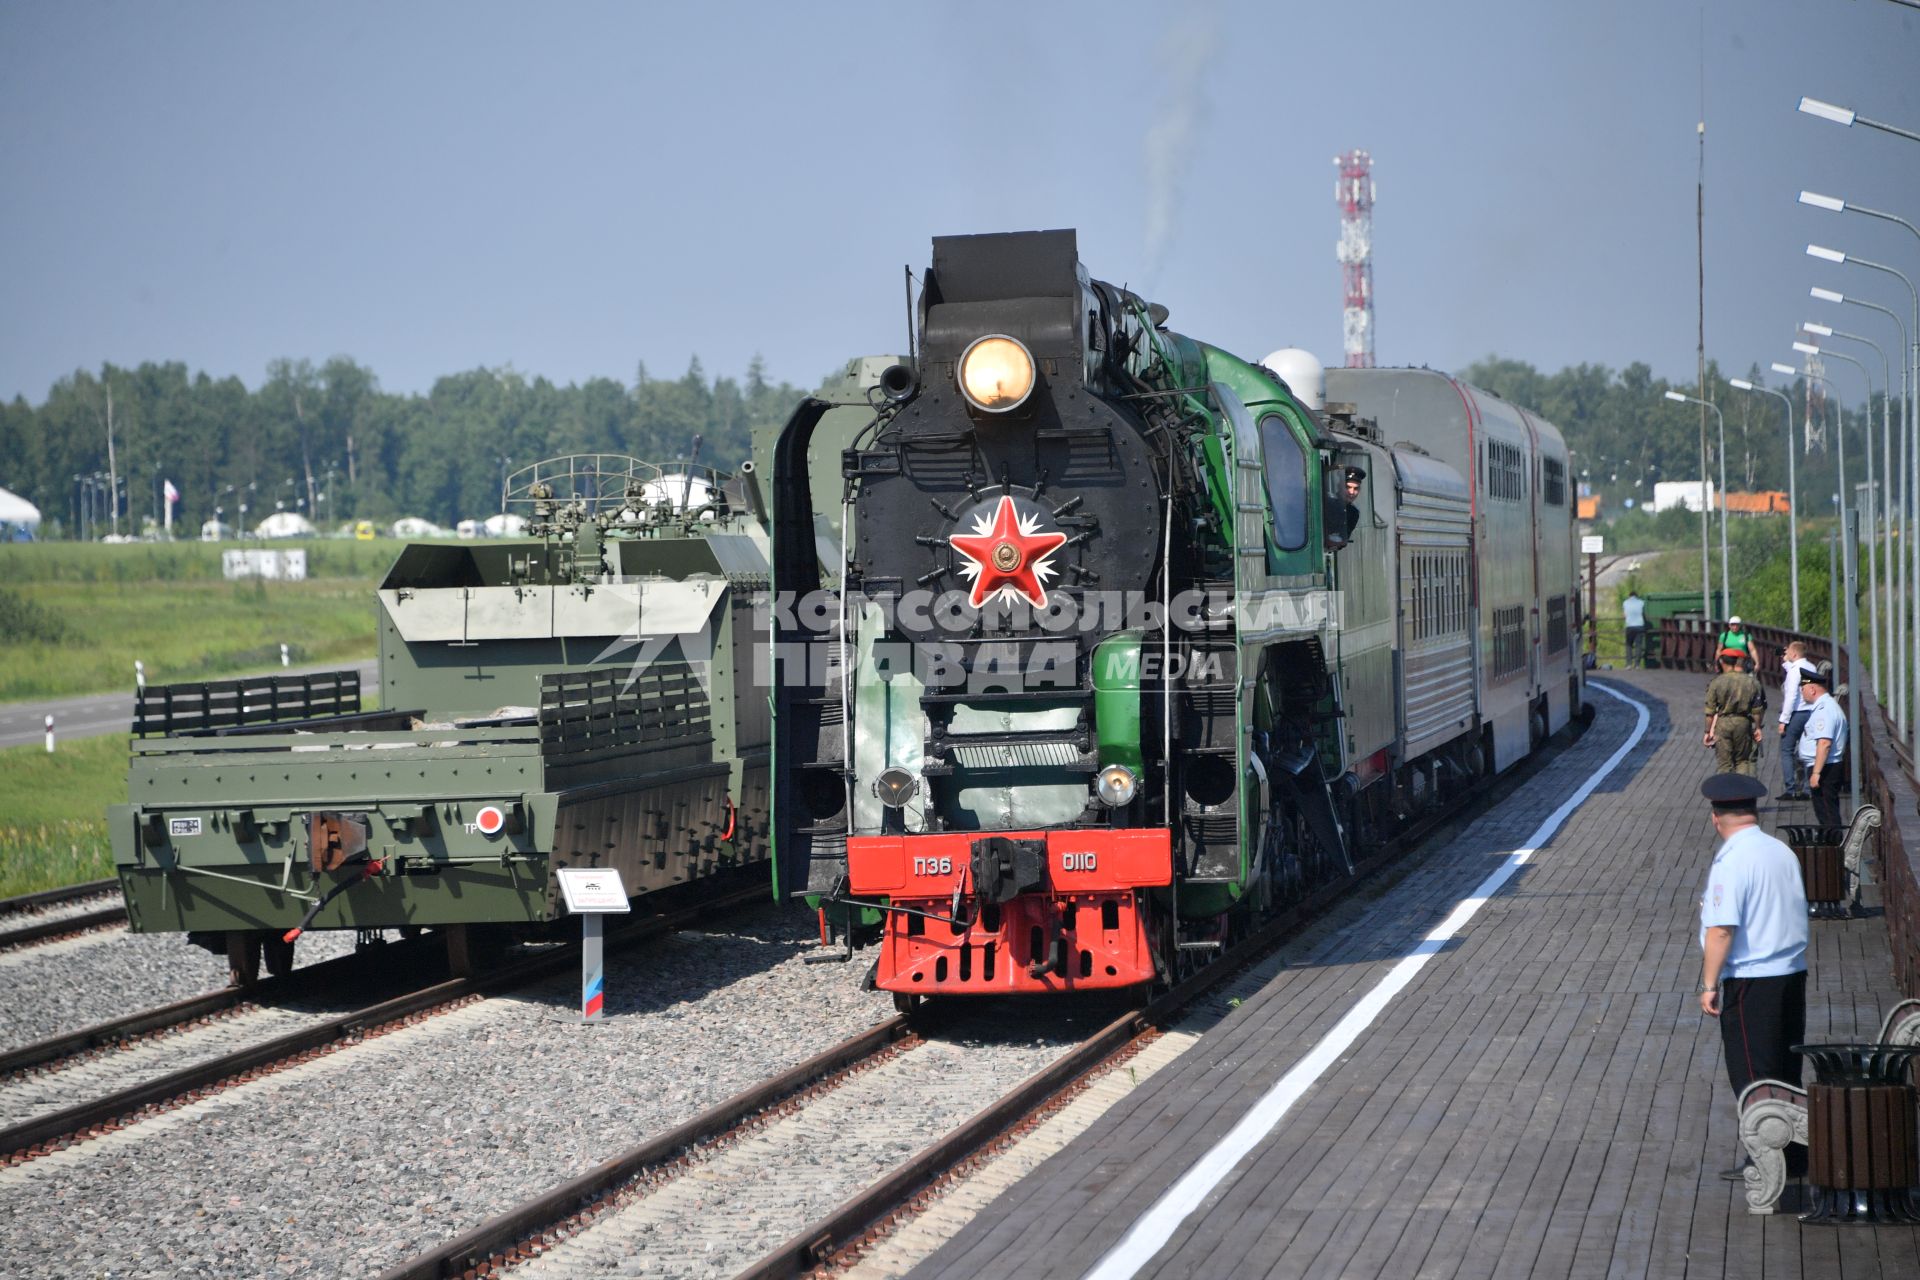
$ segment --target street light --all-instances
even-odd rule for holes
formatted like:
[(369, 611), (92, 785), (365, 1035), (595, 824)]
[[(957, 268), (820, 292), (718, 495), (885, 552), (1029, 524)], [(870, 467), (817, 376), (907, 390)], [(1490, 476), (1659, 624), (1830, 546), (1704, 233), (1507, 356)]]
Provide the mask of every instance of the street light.
[[(1665, 393), (1665, 399), (1680, 403), (1692, 403), (1712, 409), (1718, 422), (1719, 448), (1719, 478), (1721, 589), (1721, 620), (1730, 616), (1726, 486), (1724, 417), (1718, 407), (1709, 401), (1670, 390)], [(1710, 599), (1703, 599), (1703, 606), (1710, 606)], [(1705, 576), (1705, 567), (1703, 563), (1703, 579)]]
[[(1875, 509), (1872, 442), (1871, 437), (1871, 408), (1872, 388), (1870, 374), (1864, 362), (1848, 354), (1823, 346), (1813, 346), (1808, 353), (1842, 360), (1860, 369), (1867, 389), (1867, 402), (1865, 423), (1867, 470), (1867, 496), (1866, 515), (1869, 563), (1869, 611), (1868, 636), (1876, 640), (1877, 650), (1879, 631), (1877, 593), (1877, 579), (1873, 549), (1873, 522)], [(1844, 422), (1839, 432), (1840, 480), (1845, 487)], [(1876, 692), (1885, 695), (1881, 685), (1882, 670), (1880, 655), (1876, 653), (1873, 674)], [(1804, 326), (1823, 338), (1833, 336), (1834, 331), (1825, 325)]]
[[(1891, 526), (1888, 532), (1889, 542), (1904, 549), (1920, 527), (1910, 521), (1908, 508), (1918, 487), (1913, 482), (1920, 465), (1913, 453), (1916, 437), (1911, 435), (1910, 412), (1913, 408), (1914, 385), (1908, 361), (1909, 339), (1906, 321), (1893, 309), (1861, 297), (1815, 286), (1811, 287), (1810, 296), (1821, 301), (1859, 306), (1886, 315), (1895, 325), (1900, 337), (1902, 384), (1903, 429), (1899, 436), (1898, 462), (1889, 470), (1890, 481), (1895, 475), (1901, 480), (1894, 509), (1898, 519), (1897, 534)], [(1907, 636), (1910, 586), (1920, 579), (1920, 565), (1910, 564), (1910, 556), (1889, 551), (1888, 561), (1897, 567), (1889, 598), (1899, 604), (1893, 611), (1898, 620), (1898, 659), (1895, 674), (1895, 699), (1902, 709), (1895, 722), (1905, 726), (1907, 673), (1913, 671), (1915, 681), (1920, 683), (1920, 668), (1915, 667), (1915, 654), (1909, 652)], [(1916, 624), (1915, 640), (1920, 643), (1920, 624)]]
[(1915, 133), (1899, 127), (1862, 116), (1850, 108), (1840, 106), (1810, 97), (1803, 96), (1800, 100), (1798, 109), (1804, 113), (1848, 127), (1857, 123), (1915, 141), (1920, 141), (1920, 133)]
[[(1905, 495), (1895, 493), (1898, 475), (1891, 444), (1890, 408), (1892, 396), (1889, 361), (1883, 348), (1869, 337), (1829, 328), (1832, 337), (1869, 346), (1879, 355), (1883, 369), (1882, 431), (1881, 440), (1883, 482), (1888, 490), (1884, 498), (1876, 495), (1877, 507), (1884, 521), (1886, 547), (1883, 559), (1889, 603), (1883, 639), (1888, 653), (1893, 654), (1892, 683), (1894, 701), (1900, 712), (1895, 718), (1896, 723), (1904, 724), (1906, 688), (1906, 659), (1904, 558), (1898, 554), (1895, 542), (1895, 509), (1904, 511)], [(1876, 531), (1869, 527), (1870, 579), (1872, 563), (1872, 541)], [(1903, 367), (1903, 396), (1905, 392), (1905, 372)], [(1869, 462), (1872, 455), (1869, 442)]]
[[(1786, 409), (1787, 462), (1789, 477), (1789, 513), (1791, 593), (1793, 628), (1797, 633), (1801, 628), (1798, 556), (1797, 519), (1799, 512), (1795, 466), (1796, 449), (1791, 396), (1783, 392), (1757, 385), (1743, 379), (1734, 378), (1728, 381), (1732, 387), (1750, 392), (1757, 391), (1781, 398)], [(1777, 371), (1796, 372), (1785, 366), (1776, 364), (1772, 367)]]
[[(1842, 264), (1850, 263), (1898, 277), (1907, 288), (1910, 296), (1911, 322), (1905, 333), (1908, 343), (1908, 364), (1911, 371), (1906, 379), (1908, 420), (1906, 435), (1907, 439), (1906, 493), (1920, 496), (1920, 406), (1914, 403), (1920, 391), (1920, 291), (1904, 273), (1892, 267), (1818, 245), (1808, 244), (1808, 255)], [(1920, 585), (1920, 536), (1915, 536), (1906, 550), (1908, 583)], [(1920, 752), (1920, 715), (1908, 717), (1909, 752)], [(1912, 632), (1915, 649), (1912, 660), (1917, 682), (1920, 682), (1920, 618), (1916, 618)]]
[(1920, 227), (1898, 215), (1857, 205), (1840, 198), (1803, 190), (1799, 194), (1799, 203), (1834, 212), (1852, 212), (1897, 223), (1912, 232), (1916, 237), (1920, 237)]

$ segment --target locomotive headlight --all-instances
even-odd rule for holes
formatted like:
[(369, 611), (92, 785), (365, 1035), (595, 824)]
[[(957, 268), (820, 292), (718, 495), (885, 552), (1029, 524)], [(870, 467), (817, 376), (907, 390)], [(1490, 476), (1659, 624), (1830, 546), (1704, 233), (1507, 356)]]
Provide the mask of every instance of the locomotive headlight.
[(906, 769), (896, 766), (883, 770), (874, 783), (874, 792), (887, 808), (903, 809), (913, 797), (918, 785), (918, 778)]
[(1001, 413), (1016, 409), (1030, 396), (1035, 383), (1035, 363), (1029, 350), (1019, 340), (1003, 335), (988, 335), (975, 340), (962, 353), (958, 366), (958, 380), (963, 394), (973, 406), (986, 412)]
[(1137, 779), (1132, 770), (1122, 764), (1112, 764), (1101, 767), (1096, 784), (1097, 793), (1102, 802), (1111, 807), (1123, 807), (1132, 801), (1137, 791)]

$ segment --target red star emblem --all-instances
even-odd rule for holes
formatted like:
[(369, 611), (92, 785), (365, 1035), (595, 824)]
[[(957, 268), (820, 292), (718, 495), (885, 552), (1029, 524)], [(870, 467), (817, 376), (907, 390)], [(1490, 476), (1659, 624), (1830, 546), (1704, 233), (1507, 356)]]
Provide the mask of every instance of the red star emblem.
[(1037, 532), (1038, 517), (1020, 515), (1011, 496), (1003, 494), (991, 518), (982, 513), (975, 517), (973, 535), (954, 534), (949, 542), (965, 559), (960, 571), (973, 580), (969, 604), (977, 609), (998, 595), (1023, 598), (1036, 607), (1046, 607), (1047, 594), (1044, 580), (1056, 572), (1047, 562), (1052, 553), (1067, 541), (1066, 534)]

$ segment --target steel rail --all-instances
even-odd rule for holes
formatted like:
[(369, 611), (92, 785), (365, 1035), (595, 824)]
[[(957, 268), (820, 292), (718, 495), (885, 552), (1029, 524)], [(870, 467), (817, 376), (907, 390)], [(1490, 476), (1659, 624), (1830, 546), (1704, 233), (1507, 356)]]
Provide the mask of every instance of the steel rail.
[(29, 911), (81, 898), (102, 895), (119, 890), (119, 881), (113, 878), (106, 878), (0, 899), (0, 915)]
[[(0, 1129), (0, 1165), (17, 1164), (123, 1125), (142, 1112), (196, 1099), (207, 1091), (224, 1088), (281, 1067), (297, 1055), (326, 1051), (367, 1033), (390, 1028), (415, 1015), (440, 1011), (456, 1003), (510, 990), (561, 972), (578, 961), (578, 943), (569, 943), (555, 950), (483, 975), (456, 978), (385, 1000), (122, 1090)], [(737, 889), (708, 901), (638, 919), (617, 938), (624, 946), (665, 934), (716, 911), (765, 899), (765, 886)]]
[(70, 935), (76, 935), (124, 923), (127, 917), (124, 906), (115, 906), (81, 914), (43, 921), (0, 932), (0, 951), (38, 944)]
[(384, 1272), (379, 1280), (435, 1280), (514, 1265), (535, 1255), (530, 1243), (546, 1228), (588, 1208), (646, 1169), (663, 1164), (684, 1150), (739, 1130), (748, 1120), (809, 1087), (825, 1083), (910, 1034), (908, 1018), (899, 1014), (772, 1078), (727, 1099), (674, 1128), (639, 1145), (559, 1187), (527, 1201), (448, 1242)]
[(433, 952), (438, 938), (426, 937), (388, 945), (373, 952), (354, 953), (301, 968), (281, 977), (271, 977), (249, 986), (229, 986), (47, 1038), (0, 1053), (0, 1077), (22, 1070), (65, 1062), (100, 1048), (119, 1047), (246, 1005), (264, 1005), (305, 994), (308, 987), (323, 987), (367, 963), (372, 956), (386, 963), (413, 951)]
[(803, 1275), (864, 1243), (864, 1238), (946, 1174), (978, 1154), (1116, 1054), (1167, 1024), (1199, 997), (1258, 962), (1329, 906), (1357, 890), (1377, 873), (1438, 832), (1460, 826), (1489, 811), (1558, 754), (1557, 748), (1535, 751), (1524, 764), (1477, 787), (1453, 807), (1429, 817), (1383, 844), (1380, 852), (1357, 866), (1354, 875), (1307, 897), (1253, 933), (1229, 954), (1174, 986), (1142, 1009), (1117, 1018), (934, 1144), (926, 1148), (738, 1274), (735, 1280), (768, 1280)]
[[(1449, 808), (1421, 820), (1357, 864), (1354, 876), (1322, 887), (1262, 926), (1227, 955), (1178, 983), (1145, 1006), (1118, 1017), (1021, 1082), (1012, 1091), (741, 1273), (741, 1277), (791, 1276), (817, 1266), (925, 1188), (1142, 1037), (1154, 1033), (1195, 1000), (1258, 961), (1333, 904), (1356, 891), (1419, 844), (1490, 810), (1559, 753), (1545, 748), (1508, 773), (1482, 783)], [(749, 1121), (807, 1091), (826, 1092), (859, 1064), (943, 1013), (937, 1002), (910, 1020), (899, 1015), (720, 1103), (671, 1130), (643, 1142), (561, 1186), (531, 1198), (467, 1232), (382, 1273), (378, 1280), (428, 1280), (496, 1274), (541, 1255), (551, 1243), (548, 1232), (569, 1220), (588, 1218), (639, 1175), (657, 1169), (693, 1148), (737, 1135)]]

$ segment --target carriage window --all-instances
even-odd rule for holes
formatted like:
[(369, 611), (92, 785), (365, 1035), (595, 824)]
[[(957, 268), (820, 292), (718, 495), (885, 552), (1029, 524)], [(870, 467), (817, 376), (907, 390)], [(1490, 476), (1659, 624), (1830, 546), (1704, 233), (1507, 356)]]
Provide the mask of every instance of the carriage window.
[(1272, 512), (1275, 542), (1283, 550), (1298, 550), (1306, 544), (1308, 533), (1308, 490), (1305, 455), (1291, 428), (1280, 414), (1268, 414), (1259, 420), (1269, 504)]

